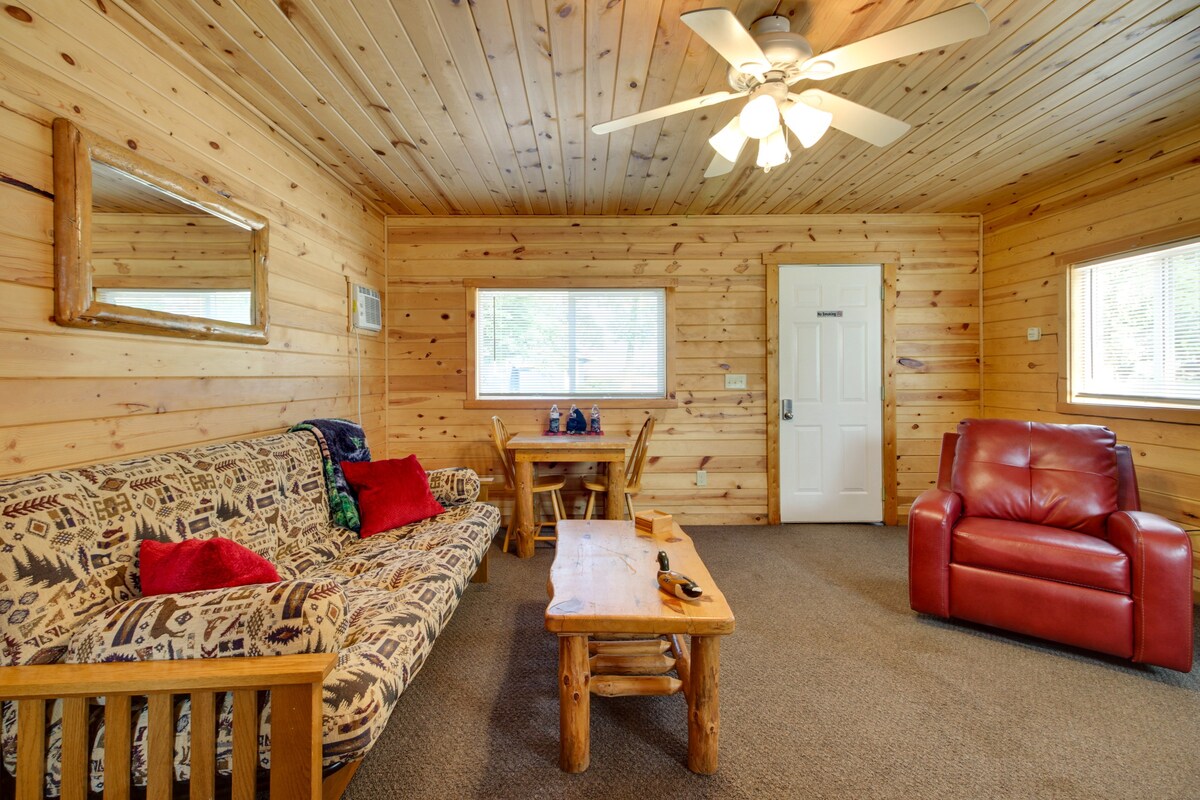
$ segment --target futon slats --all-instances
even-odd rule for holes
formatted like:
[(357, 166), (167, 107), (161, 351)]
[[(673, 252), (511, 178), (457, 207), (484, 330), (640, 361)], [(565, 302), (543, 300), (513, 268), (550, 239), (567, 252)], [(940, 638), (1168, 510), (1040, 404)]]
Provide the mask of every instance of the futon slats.
[(258, 765), (259, 693), (270, 692), (273, 746), (270, 797), (291, 800), (321, 796), (321, 692), (324, 679), (336, 659), (331, 653), (295, 656), (85, 665), (50, 665), (4, 668), (5, 685), (0, 690), (0, 700), (16, 700), (18, 710), (16, 800), (33, 800), (44, 796), (47, 749), (47, 703), (62, 699), (62, 800), (86, 800), (91, 742), (89, 715), (91, 698), (104, 698), (104, 800), (127, 800), (131, 792), (131, 761), (134, 697), (146, 697), (148, 721), (146, 800), (170, 800), (174, 793), (174, 751), (177, 702), (185, 696), (191, 699), (191, 757), (190, 796), (196, 800), (214, 797), (216, 780), (217, 698), (222, 692), (233, 690), (232, 796), (237, 800), (254, 800)]

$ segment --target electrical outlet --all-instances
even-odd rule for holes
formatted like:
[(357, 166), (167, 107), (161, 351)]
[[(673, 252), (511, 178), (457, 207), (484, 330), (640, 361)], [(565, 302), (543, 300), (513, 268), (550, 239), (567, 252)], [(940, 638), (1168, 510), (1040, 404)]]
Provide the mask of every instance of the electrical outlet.
[(1040, 327), (1029, 327), (1027, 330), (1027, 341), (1040, 341), (1042, 333)]
[(696, 473), (696, 486), (701, 487), (707, 487), (707, 472), (704, 470), (698, 470)]
[(725, 374), (725, 389), (746, 389), (747, 385), (746, 374)]

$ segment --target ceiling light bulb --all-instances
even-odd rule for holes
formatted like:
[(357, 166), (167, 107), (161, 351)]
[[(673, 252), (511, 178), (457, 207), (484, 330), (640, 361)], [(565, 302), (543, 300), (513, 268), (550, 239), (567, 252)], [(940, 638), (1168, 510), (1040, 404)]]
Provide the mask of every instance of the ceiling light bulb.
[(768, 94), (762, 93), (750, 100), (743, 109), (739, 117), (739, 124), (742, 131), (750, 138), (761, 139), (767, 136), (779, 128), (779, 109), (775, 98)]
[(783, 119), (788, 128), (796, 135), (803, 147), (808, 148), (812, 146), (823, 136), (830, 126), (833, 116), (830, 112), (814, 108), (803, 101), (795, 101), (789, 100), (784, 106), (782, 113)]
[(737, 117), (735, 117), (717, 133), (710, 137), (709, 142), (715, 151), (728, 161), (736, 162), (748, 138), (746, 134), (740, 128)]
[(774, 167), (787, 163), (790, 159), (790, 152), (787, 146), (786, 137), (781, 127), (776, 127), (775, 131), (760, 140), (756, 164), (767, 172)]

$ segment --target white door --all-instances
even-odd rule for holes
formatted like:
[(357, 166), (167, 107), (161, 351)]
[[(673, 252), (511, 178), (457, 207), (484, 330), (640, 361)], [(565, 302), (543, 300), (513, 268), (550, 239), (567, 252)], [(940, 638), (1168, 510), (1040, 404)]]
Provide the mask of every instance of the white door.
[(779, 268), (780, 407), (769, 412), (780, 414), (780, 506), (782, 522), (881, 522), (883, 517), (881, 359), (882, 265), (804, 265)]

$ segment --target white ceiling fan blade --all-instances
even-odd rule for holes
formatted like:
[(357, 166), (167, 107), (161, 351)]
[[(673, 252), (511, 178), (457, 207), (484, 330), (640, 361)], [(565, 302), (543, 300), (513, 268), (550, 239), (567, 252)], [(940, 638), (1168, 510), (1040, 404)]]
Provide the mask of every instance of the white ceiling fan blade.
[(591, 129), (595, 134), (603, 134), (642, 123), (659, 119), (675, 114), (717, 104), (741, 97), (747, 96), (748, 92), (738, 92), (721, 91), (686, 100), (652, 109), (617, 119), (593, 125)]
[(704, 178), (711, 178), (727, 174), (734, 168), (735, 163), (725, 158), (718, 153), (715, 152), (712, 160), (704, 173)]
[(969, 3), (824, 53), (809, 59), (801, 67), (802, 78), (820, 80), (940, 47), (985, 34), (989, 29), (989, 20), (985, 11), (977, 3)]
[(772, 67), (759, 45), (731, 11), (725, 8), (712, 8), (684, 12), (679, 18), (733, 66), (740, 71), (753, 75), (763, 81), (765, 71)]
[(789, 95), (793, 99), (832, 114), (831, 126), (874, 145), (882, 147), (891, 144), (910, 130), (911, 126), (907, 123), (846, 99), (821, 90), (811, 89), (798, 94)]

